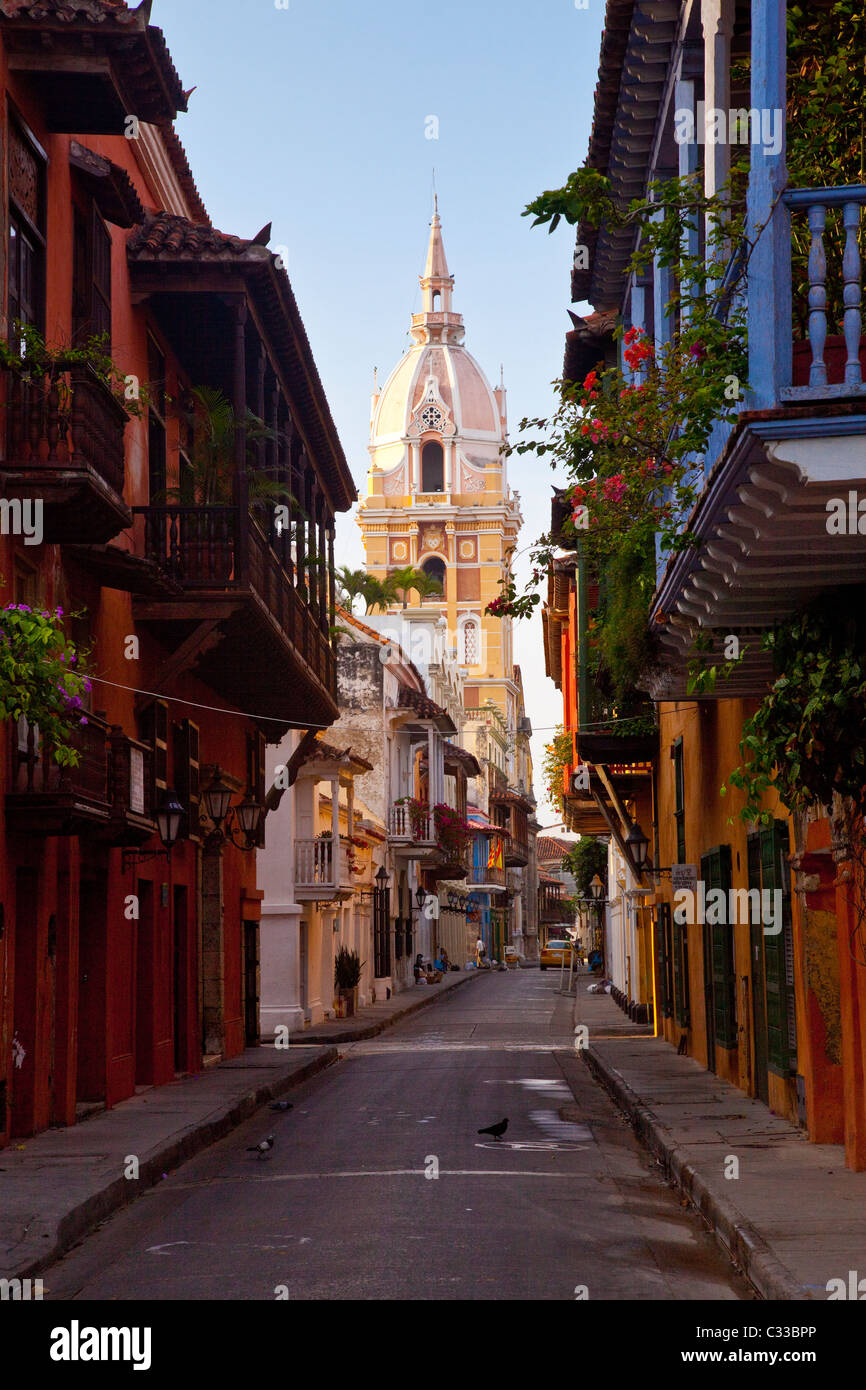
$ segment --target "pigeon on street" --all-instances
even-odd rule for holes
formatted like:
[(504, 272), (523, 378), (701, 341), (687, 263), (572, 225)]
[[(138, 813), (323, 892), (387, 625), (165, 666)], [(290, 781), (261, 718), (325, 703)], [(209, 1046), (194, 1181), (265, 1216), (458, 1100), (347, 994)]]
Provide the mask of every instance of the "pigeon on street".
[(508, 1125), (508, 1119), (506, 1118), (500, 1122), (489, 1127), (476, 1131), (481, 1135), (488, 1134), (499, 1140), (506, 1130)]
[(257, 1145), (251, 1146), (247, 1146), (247, 1151), (257, 1153), (260, 1159), (264, 1158), (274, 1146), (275, 1136), (271, 1134)]
[(270, 1109), (273, 1111), (285, 1112), (291, 1110), (293, 1107), (293, 1103), (284, 1100), (275, 1102), (270, 1105)]

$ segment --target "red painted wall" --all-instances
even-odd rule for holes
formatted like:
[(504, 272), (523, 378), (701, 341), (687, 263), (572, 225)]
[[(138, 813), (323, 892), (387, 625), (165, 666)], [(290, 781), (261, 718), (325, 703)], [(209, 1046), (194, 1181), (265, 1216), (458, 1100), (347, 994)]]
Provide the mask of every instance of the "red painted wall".
[[(0, 1083), (6, 1082), (6, 1116), (0, 1115), (0, 1145), (55, 1123), (73, 1123), (77, 1100), (115, 1104), (134, 1093), (136, 1085), (170, 1082), (176, 1068), (199, 1069), (202, 1045), (199, 1000), (198, 886), (200, 845), (181, 843), (169, 864), (161, 857), (123, 873), (121, 849), (96, 846), (85, 837), (46, 838), (16, 835), (0, 795), (0, 900), (5, 910), (5, 932), (0, 944)], [(102, 678), (94, 684), (93, 708), (137, 738), (135, 690), (153, 691), (167, 653), (151, 636), (140, 634), (140, 660), (126, 661), (123, 638), (134, 632), (131, 595), (81, 579), (72, 594), (59, 547), (22, 547), (10, 537), (0, 537), (0, 604), (11, 601), (15, 553), (38, 565), (38, 599), (43, 606), (69, 609), (70, 597), (87, 609), (93, 651), (90, 665)], [(48, 343), (68, 342), (71, 336), (73, 187), (68, 155), (69, 137), (48, 134), (28, 93), (10, 77), (0, 52), (0, 76), (23, 117), (48, 153), (46, 331)], [(187, 674), (169, 689), (171, 722), (192, 718), (200, 727), (200, 763), (215, 763), (246, 784), (248, 719), (221, 711), (225, 703), (208, 687)], [(231, 1057), (244, 1047), (242, 1008), (242, 895), (256, 893), (255, 855), (224, 849), (225, 951), (225, 1051)], [(147, 382), (147, 309), (130, 301), (125, 231), (112, 227), (112, 354), (119, 367)], [(146, 208), (160, 206), (139, 167), (132, 143), (121, 137), (82, 136), (82, 143), (126, 169)], [(132, 420), (126, 430), (127, 503), (147, 502), (146, 427), (143, 420)], [(0, 788), (9, 787), (10, 751), (5, 729), (0, 744)], [(129, 917), (125, 905), (144, 883), (140, 920)], [(177, 888), (186, 889), (185, 923), (173, 920)], [(20, 1068), (13, 1065), (12, 1046), (15, 1035), (25, 1051)], [(169, 422), (169, 469), (180, 426)], [(177, 364), (168, 355), (168, 392), (176, 385)], [(0, 115), (3, 150), (7, 149), (5, 108)], [(133, 548), (132, 533), (114, 542)], [(175, 775), (169, 739), (169, 780)], [(159, 849), (156, 839), (143, 848)]]

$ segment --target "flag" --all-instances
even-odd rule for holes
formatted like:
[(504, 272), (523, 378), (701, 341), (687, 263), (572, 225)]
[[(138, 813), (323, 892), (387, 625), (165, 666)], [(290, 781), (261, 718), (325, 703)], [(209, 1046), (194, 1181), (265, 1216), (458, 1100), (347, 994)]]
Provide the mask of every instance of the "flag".
[(499, 836), (491, 837), (488, 859), (488, 868), (503, 869), (503, 839)]

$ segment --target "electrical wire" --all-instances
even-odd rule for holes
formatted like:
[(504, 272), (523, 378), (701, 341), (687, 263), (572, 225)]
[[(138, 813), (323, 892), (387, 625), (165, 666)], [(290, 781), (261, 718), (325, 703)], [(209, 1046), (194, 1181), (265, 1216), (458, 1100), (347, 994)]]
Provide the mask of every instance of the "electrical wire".
[(317, 729), (324, 730), (330, 728), (331, 724), (317, 724), (308, 720), (296, 722), (279, 719), (273, 716), (234, 709), (214, 706), (161, 693), (125, 685), (102, 678), (90, 675), (91, 682), (123, 691), (193, 708), (213, 712), (220, 714), (262, 721), (267, 723), (284, 725), (287, 730), (298, 729)]

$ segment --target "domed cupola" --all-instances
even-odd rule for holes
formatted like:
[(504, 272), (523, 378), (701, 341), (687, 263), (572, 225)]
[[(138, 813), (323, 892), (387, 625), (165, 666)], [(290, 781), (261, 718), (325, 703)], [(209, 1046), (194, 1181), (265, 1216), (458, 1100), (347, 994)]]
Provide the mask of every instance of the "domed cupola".
[[(452, 306), (454, 279), (448, 268), (437, 204), (434, 208), (424, 274), (420, 277), (422, 311), (410, 317), (413, 345), (396, 366), (381, 391), (374, 394), (371, 418), (371, 451), (374, 469), (393, 475), (386, 490), (398, 493), (486, 490), (475, 470), (501, 467), (500, 449), (506, 433), (504, 386), (493, 391), (482, 369), (463, 345), (465, 331), (462, 317)], [(422, 461), (423, 454), (443, 460), (442, 465), (430, 464), (426, 486)], [(411, 465), (411, 480), (402, 476), (403, 465)]]

